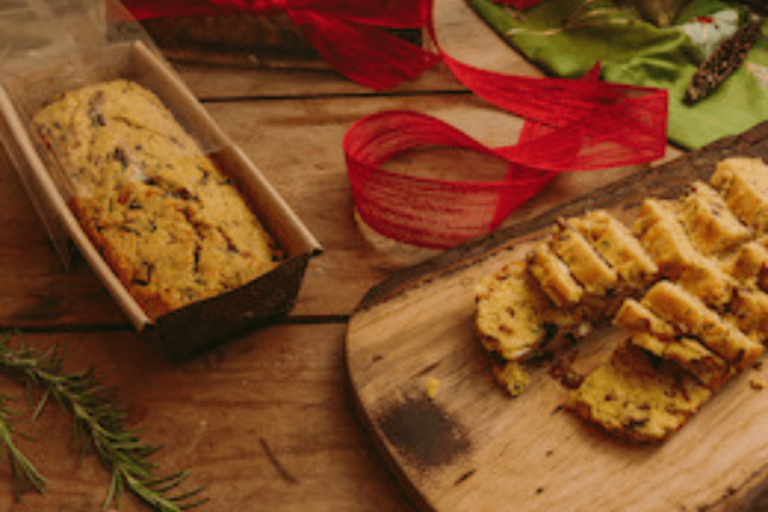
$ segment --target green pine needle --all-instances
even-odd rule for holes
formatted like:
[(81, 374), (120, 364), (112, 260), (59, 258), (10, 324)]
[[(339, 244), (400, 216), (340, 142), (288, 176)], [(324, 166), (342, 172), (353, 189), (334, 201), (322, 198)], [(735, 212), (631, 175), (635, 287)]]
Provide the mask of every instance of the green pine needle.
[[(108, 389), (99, 383), (91, 370), (66, 374), (63, 370), (64, 349), (58, 348), (40, 352), (28, 346), (18, 332), (19, 347), (11, 347), (12, 335), (6, 334), (0, 338), (0, 366), (18, 376), (28, 384), (34, 384), (44, 391), (32, 414), (37, 417), (51, 398), (72, 414), (74, 421), (74, 438), (82, 457), (91, 447), (95, 450), (101, 462), (112, 474), (111, 482), (104, 505), (105, 509), (112, 505), (117, 506), (124, 490), (129, 490), (159, 512), (179, 512), (204, 503), (207, 499), (199, 497), (202, 488), (173, 496), (168, 494), (183, 483), (187, 476), (185, 471), (162, 477), (154, 476), (156, 467), (148, 458), (160, 448), (140, 441), (136, 431), (126, 425), (124, 412), (111, 400)], [(40, 491), (46, 481), (14, 446), (10, 438), (11, 431), (0, 408), (0, 441), (7, 449), (13, 475), (18, 483), (28, 481)]]
[[(17, 433), (10, 423), (10, 416), (14, 413), (4, 406), (0, 405), (0, 445), (3, 447), (11, 473), (13, 482), (13, 493), (15, 501), (19, 501), (22, 493), (30, 487), (41, 493), (45, 492), (46, 482), (45, 478), (16, 446), (13, 440), (13, 436)], [(10, 399), (4, 396), (0, 396), (0, 404), (5, 402)]]

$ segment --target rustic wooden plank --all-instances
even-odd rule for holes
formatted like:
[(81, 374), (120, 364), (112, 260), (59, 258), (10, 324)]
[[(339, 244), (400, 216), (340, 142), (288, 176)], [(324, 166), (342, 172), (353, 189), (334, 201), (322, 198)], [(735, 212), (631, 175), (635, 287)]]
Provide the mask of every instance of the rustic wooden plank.
[[(374, 91), (350, 81), (333, 70), (327, 69), (267, 69), (205, 64), (186, 61), (172, 60), (171, 63), (196, 96), (203, 100), (218, 99), (271, 98), (302, 97), (376, 95)], [(467, 89), (441, 66), (426, 72), (416, 80), (396, 87), (387, 92), (391, 94), (425, 91), (463, 91)]]
[[(152, 349), (137, 342), (131, 332), (26, 335), (31, 345), (41, 348), (60, 343), (67, 344), (66, 366), (70, 371), (92, 367), (103, 382), (116, 387), (116, 399), (126, 406), (130, 424), (142, 430), (142, 439), (164, 447), (151, 459), (165, 470), (189, 469), (189, 487), (204, 486), (210, 502), (196, 510), (208, 511), (260, 509), (278, 511), (337, 511), (404, 512), (410, 510), (407, 500), (371, 450), (351, 408), (341, 354), (344, 325), (279, 326), (254, 333), (193, 362), (178, 366), (169, 364)], [(19, 504), (12, 501), (6, 464), (0, 464), (0, 509), (15, 512), (62, 510), (77, 512), (100, 510), (108, 486), (108, 476), (91, 454), (78, 461), (68, 416), (51, 402), (38, 422), (29, 421), (23, 391), (3, 373), (0, 379), (0, 394), (12, 394), (17, 398), (9, 404), (23, 414), (13, 418), (15, 427), (35, 438), (34, 443), (18, 437), (18, 444), (51, 482), (46, 495), (25, 494)], [(148, 510), (127, 496), (119, 508), (123, 512)]]

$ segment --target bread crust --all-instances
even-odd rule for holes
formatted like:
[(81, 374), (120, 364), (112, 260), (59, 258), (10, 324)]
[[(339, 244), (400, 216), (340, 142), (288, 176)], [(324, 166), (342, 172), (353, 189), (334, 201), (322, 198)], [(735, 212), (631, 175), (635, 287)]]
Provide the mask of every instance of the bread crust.
[(174, 116), (151, 91), (133, 82), (121, 79), (91, 85), (62, 94), (34, 115), (33, 125), (55, 155), (73, 191), (70, 207), (93, 243), (129, 292), (152, 319), (192, 303), (207, 299), (248, 283), (277, 266), (283, 256), (246, 199), (176, 120)]

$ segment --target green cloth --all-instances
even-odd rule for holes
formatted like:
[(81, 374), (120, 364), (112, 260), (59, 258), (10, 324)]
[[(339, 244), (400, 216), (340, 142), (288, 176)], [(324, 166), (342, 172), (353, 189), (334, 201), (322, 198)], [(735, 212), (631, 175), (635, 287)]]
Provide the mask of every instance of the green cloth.
[[(506, 41), (544, 71), (554, 76), (577, 78), (600, 60), (603, 80), (613, 82), (667, 89), (669, 93), (668, 137), (671, 142), (688, 149), (695, 149), (726, 136), (738, 134), (768, 119), (768, 92), (743, 65), (710, 96), (689, 107), (682, 101), (687, 85), (701, 61), (701, 54), (688, 36), (679, 27), (658, 28), (605, 0), (590, 1), (590, 9), (605, 9), (591, 12), (591, 18), (579, 18), (590, 24), (562, 29), (562, 18), (585, 4), (585, 0), (548, 0), (522, 13), (489, 0), (468, 0), (480, 16)], [(681, 15), (679, 23), (732, 6), (719, 1), (700, 1), (691, 4)], [(749, 60), (768, 66), (768, 51), (764, 40), (749, 53)]]

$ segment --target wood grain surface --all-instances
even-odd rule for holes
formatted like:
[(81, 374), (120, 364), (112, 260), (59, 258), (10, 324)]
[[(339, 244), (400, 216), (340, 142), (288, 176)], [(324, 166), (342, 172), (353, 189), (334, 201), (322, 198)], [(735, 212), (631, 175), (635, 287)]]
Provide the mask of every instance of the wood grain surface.
[[(743, 506), (745, 498), (761, 491), (768, 464), (768, 440), (763, 429), (768, 421), (768, 395), (751, 387), (750, 378), (766, 379), (768, 369), (762, 368), (743, 373), (722, 390), (683, 429), (662, 445), (634, 446), (613, 441), (562, 410), (566, 390), (553, 372), (554, 364), (544, 364), (533, 372), (531, 386), (518, 399), (511, 400), (493, 380), (490, 358), (481, 347), (473, 330), (474, 288), (479, 279), (511, 260), (523, 258), (533, 242), (545, 236), (555, 217), (577, 214), (596, 207), (605, 208), (627, 222), (645, 197), (677, 197), (689, 181), (709, 178), (716, 162), (728, 154), (768, 157), (768, 125), (763, 125), (740, 137), (723, 141), (646, 172), (640, 173), (488, 238), (452, 250), (377, 287), (365, 299), (350, 320), (346, 341), (347, 366), (361, 413), (388, 460), (425, 510), (444, 512), (503, 509), (510, 503), (523, 512), (553, 512), (565, 506), (573, 512), (700, 510)], [(599, 330), (567, 354), (575, 371), (584, 373), (606, 359), (625, 335), (608, 328)], [(425, 389), (430, 378), (440, 383), (437, 395), (430, 400)]]
[[(344, 350), (348, 319), (361, 301), (366, 308), (411, 286), (412, 279), (437, 266), (450, 272), (456, 262), (488, 252), (490, 240), (507, 240), (537, 226), (537, 216), (554, 208), (576, 208), (584, 195), (655, 167), (647, 166), (562, 175), (509, 220), (498, 234), (448, 254), (402, 246), (381, 238), (357, 222), (350, 198), (341, 141), (348, 127), (360, 117), (386, 109), (410, 108), (446, 119), (491, 146), (514, 143), (524, 122), (499, 112), (473, 97), (441, 67), (416, 81), (384, 93), (372, 93), (326, 70), (272, 70), (184, 63), (174, 65), (221, 127), (240, 145), (297, 212), (325, 247), (325, 252), (310, 263), (294, 312), (277, 325), (249, 333), (183, 366), (169, 364), (152, 347), (139, 344), (128, 322), (82, 259), (69, 273), (63, 271), (7, 156), (0, 149), (0, 330), (21, 329), (34, 347), (68, 345), (67, 368), (93, 368), (97, 376), (116, 388), (117, 398), (128, 410), (131, 425), (141, 428), (145, 440), (164, 446), (152, 459), (164, 470), (188, 469), (190, 487), (205, 486), (210, 501), (198, 511), (414, 512), (419, 506), (388, 470), (369, 433), (356, 415), (356, 399), (346, 376)], [(17, 442), (50, 480), (47, 494), (26, 493), (17, 504), (10, 494), (10, 475), (0, 456), (0, 512), (90, 512), (101, 509), (109, 478), (92, 456), (77, 459), (67, 415), (50, 406), (38, 422), (29, 421), (23, 390), (0, 374), (0, 393), (17, 397), (10, 405), (21, 412), (13, 424), (36, 440)], [(540, 74), (496, 37), (462, 0), (437, 0), (435, 7), (438, 37), (443, 48), (455, 57), (478, 66), (525, 75)], [(494, 166), (472, 154), (425, 151), (404, 156), (391, 166), (403, 171), (445, 175), (494, 171)], [(147, 507), (126, 496), (118, 510), (125, 512), (147, 511)], [(739, 504), (761, 499), (759, 494), (749, 494)], [(669, 147), (668, 159), (681, 153)]]

